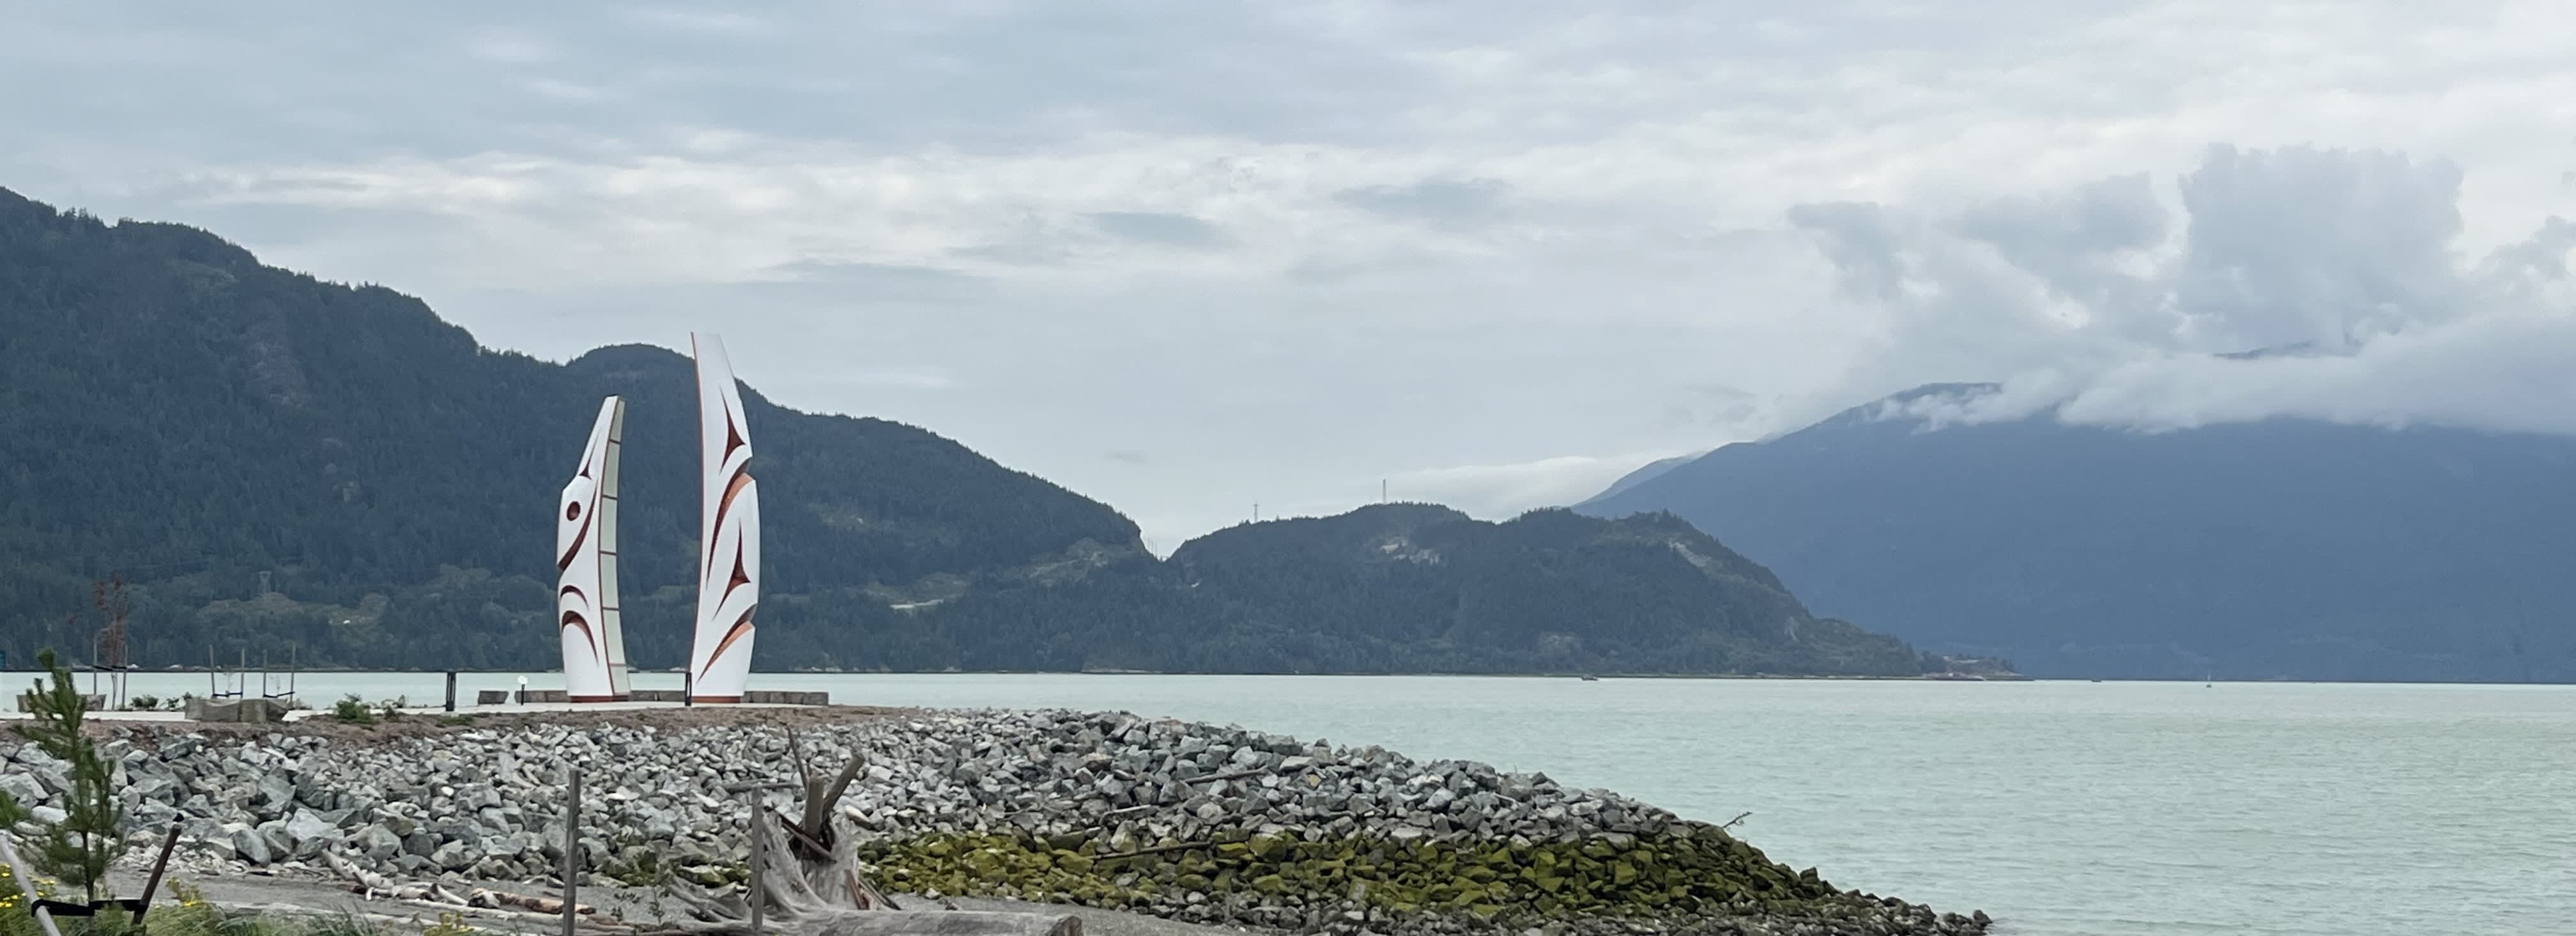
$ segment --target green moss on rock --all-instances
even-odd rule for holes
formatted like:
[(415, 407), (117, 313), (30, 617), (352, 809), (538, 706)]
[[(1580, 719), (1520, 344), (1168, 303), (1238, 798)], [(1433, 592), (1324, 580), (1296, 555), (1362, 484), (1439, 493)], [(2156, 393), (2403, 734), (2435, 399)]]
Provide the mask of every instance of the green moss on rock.
[(1114, 853), (1060, 836), (1039, 839), (1000, 835), (928, 836), (863, 845), (860, 856), (879, 868), (886, 884), (898, 889), (932, 889), (954, 895), (1065, 894), (1093, 906), (1128, 907), (1194, 892), (1208, 895), (1245, 894), (1255, 900), (1291, 896), (1340, 902), (1351, 897), (1397, 915), (1433, 910), (1490, 919), (1522, 912), (1628, 915), (1680, 912), (1723, 913), (1747, 903), (1777, 912), (1795, 910), (1838, 895), (1811, 870), (1803, 873), (1769, 861), (1759, 851), (1714, 829), (1700, 828), (1673, 834), (1540, 844), (1399, 842), (1375, 836), (1310, 840), (1288, 835), (1264, 835), (1194, 847), (1166, 840), (1154, 854)]

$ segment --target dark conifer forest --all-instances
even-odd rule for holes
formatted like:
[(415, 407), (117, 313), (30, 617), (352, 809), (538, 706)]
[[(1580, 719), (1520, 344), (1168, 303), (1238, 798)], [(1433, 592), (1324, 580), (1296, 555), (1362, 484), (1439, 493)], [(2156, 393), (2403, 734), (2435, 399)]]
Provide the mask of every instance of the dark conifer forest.
[[(94, 582), (118, 575), (130, 581), (129, 659), (150, 668), (291, 648), (305, 666), (543, 669), (556, 663), (550, 515), (603, 394), (629, 398), (621, 541), (627, 642), (637, 666), (672, 667), (685, 655), (697, 527), (694, 371), (685, 356), (650, 346), (607, 346), (563, 365), (487, 348), (410, 296), (262, 266), (249, 252), (195, 228), (65, 213), (0, 189), (0, 648), (23, 660), (45, 645), (85, 660), (101, 620), (91, 609)], [(1766, 570), (1667, 513), (1604, 520), (1551, 510), (1491, 524), (1431, 505), (1380, 505), (1337, 517), (1253, 523), (1209, 534), (1159, 561), (1120, 512), (914, 426), (781, 408), (745, 387), (763, 494), (765, 574), (759, 668), (1357, 672), (1922, 673), (1927, 660), (1898, 641), (1811, 614)]]

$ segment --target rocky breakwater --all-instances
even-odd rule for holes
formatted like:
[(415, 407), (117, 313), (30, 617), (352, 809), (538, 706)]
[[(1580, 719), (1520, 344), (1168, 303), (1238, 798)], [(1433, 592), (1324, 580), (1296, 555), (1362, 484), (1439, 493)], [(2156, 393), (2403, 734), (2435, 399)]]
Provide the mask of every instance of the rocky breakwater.
[[(1829, 886), (1816, 872), (1779, 865), (1723, 829), (1603, 791), (1568, 789), (1539, 774), (1507, 774), (1478, 763), (1416, 760), (1374, 747), (1339, 747), (1235, 729), (1119, 714), (956, 712), (907, 715), (804, 730), (793, 751), (785, 732), (764, 728), (530, 724), (387, 739), (281, 732), (222, 740), (149, 727), (128, 729), (109, 745), (138, 839), (178, 821), (196, 860), (247, 866), (353, 867), (388, 876), (546, 880), (561, 862), (566, 767), (579, 765), (589, 792), (575, 846), (588, 874), (640, 883), (668, 876), (716, 887), (744, 878), (745, 793), (788, 807), (800, 762), (827, 773), (857, 754), (868, 764), (841, 804), (882, 884), (891, 891), (1001, 897), (1132, 910), (1193, 922), (1341, 932), (1980, 934), (1988, 921)], [(61, 794), (61, 766), (22, 746), (1, 783), (40, 808)]]

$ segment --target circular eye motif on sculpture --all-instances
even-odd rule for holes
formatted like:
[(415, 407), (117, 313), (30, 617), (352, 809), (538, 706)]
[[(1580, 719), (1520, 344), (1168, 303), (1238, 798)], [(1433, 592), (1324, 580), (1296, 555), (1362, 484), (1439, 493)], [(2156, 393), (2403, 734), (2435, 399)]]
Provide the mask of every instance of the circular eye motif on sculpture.
[(577, 520), (580, 514), (580, 505), (577, 501), (567, 505), (565, 515), (566, 521)]

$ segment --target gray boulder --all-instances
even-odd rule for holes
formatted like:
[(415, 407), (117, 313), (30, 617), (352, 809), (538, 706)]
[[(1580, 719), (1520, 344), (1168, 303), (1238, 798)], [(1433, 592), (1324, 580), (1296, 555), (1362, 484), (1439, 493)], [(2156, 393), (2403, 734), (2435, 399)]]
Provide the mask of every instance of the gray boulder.
[(219, 861), (237, 860), (239, 856), (230, 838), (192, 838), (188, 840), (188, 845), (192, 850)]
[(240, 860), (256, 865), (265, 865), (274, 861), (276, 856), (270, 845), (269, 838), (258, 830), (236, 823), (227, 827), (231, 837), (230, 842), (233, 850)]
[(50, 797), (50, 791), (27, 772), (11, 771), (0, 775), (0, 793), (5, 793), (21, 805), (31, 807), (46, 802)]
[(309, 809), (297, 809), (283, 828), (289, 841), (298, 848), (314, 840), (329, 840), (337, 837), (336, 823), (332, 819)]
[(404, 850), (404, 841), (382, 825), (369, 825), (360, 830), (354, 838), (354, 846), (371, 861), (382, 861), (391, 859)]
[(130, 820), (136, 825), (157, 828), (165, 828), (182, 817), (178, 809), (160, 801), (147, 800), (130, 807), (128, 814)]
[(438, 846), (428, 860), (441, 869), (449, 871), (461, 871), (471, 866), (477, 858), (462, 842), (450, 841)]
[(283, 770), (272, 769), (261, 776), (255, 785), (253, 804), (259, 808), (263, 816), (282, 816), (292, 805), (294, 794), (294, 786)]
[(516, 859), (528, 848), (522, 836), (516, 833), (507, 833), (486, 838), (480, 843), (482, 856), (488, 859)]
[(164, 800), (176, 788), (176, 781), (166, 774), (146, 773), (136, 773), (123, 789), (145, 800)]

